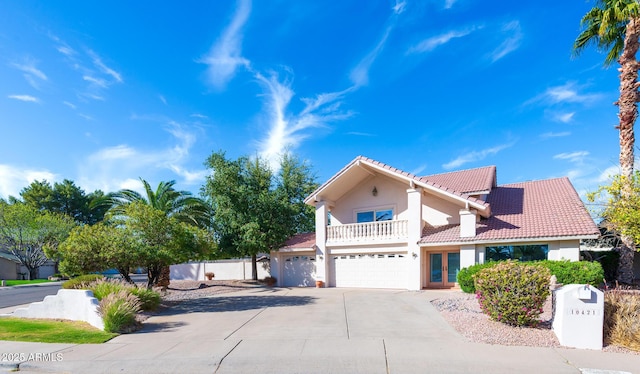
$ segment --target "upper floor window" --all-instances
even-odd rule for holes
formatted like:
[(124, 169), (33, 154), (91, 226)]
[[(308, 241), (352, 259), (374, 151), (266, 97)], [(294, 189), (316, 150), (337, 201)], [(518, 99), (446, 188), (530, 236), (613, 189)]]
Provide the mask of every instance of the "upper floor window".
[(524, 245), (514, 246), (510, 245), (504, 246), (494, 246), (486, 247), (486, 259), (496, 261), (511, 259), (515, 259), (521, 261), (529, 261), (546, 260), (548, 252), (548, 245), (544, 244), (545, 245)]
[(357, 220), (357, 223), (361, 223), (379, 221), (386, 221), (393, 220), (393, 209), (380, 209), (382, 210), (377, 210), (357, 212), (356, 216)]

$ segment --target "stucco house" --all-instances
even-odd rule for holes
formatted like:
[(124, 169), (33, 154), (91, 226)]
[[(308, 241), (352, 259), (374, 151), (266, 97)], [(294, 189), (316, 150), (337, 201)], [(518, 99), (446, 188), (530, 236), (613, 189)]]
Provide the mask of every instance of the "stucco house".
[(316, 208), (316, 232), (295, 236), (282, 249), (271, 253), (271, 272), (281, 286), (309, 286), (320, 280), (330, 287), (396, 288), (413, 290), (454, 287), (459, 269), (494, 259), (516, 258), (522, 260), (552, 259), (579, 260), (580, 240), (598, 237), (599, 231), (567, 177), (502, 185), (497, 184), (496, 166), (491, 166), (427, 176), (417, 176), (360, 155), (323, 184), (304, 201)]

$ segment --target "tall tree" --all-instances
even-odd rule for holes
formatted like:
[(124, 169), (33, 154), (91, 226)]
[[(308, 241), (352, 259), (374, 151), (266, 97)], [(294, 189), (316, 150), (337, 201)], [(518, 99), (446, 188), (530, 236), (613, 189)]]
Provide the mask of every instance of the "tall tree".
[[(128, 212), (135, 211), (128, 208), (132, 205), (146, 205), (174, 220), (201, 228), (208, 228), (210, 224), (211, 214), (211, 209), (205, 200), (193, 196), (191, 192), (175, 190), (174, 186), (176, 182), (172, 181), (159, 183), (155, 191), (147, 181), (141, 178), (145, 191), (145, 195), (129, 189), (125, 189), (113, 194), (111, 199), (112, 203), (112, 207), (109, 212), (115, 216), (122, 215), (126, 216)], [(162, 275), (156, 272), (155, 266), (147, 266), (149, 281), (155, 282), (149, 284), (155, 284), (160, 281), (162, 286), (168, 286), (170, 281), (169, 276), (169, 266), (172, 263), (166, 263), (162, 269), (158, 270)], [(160, 248), (152, 246), (148, 248)], [(156, 262), (157, 265), (163, 262)]]
[[(574, 51), (577, 55), (590, 45), (595, 45), (598, 50), (606, 52), (605, 67), (617, 60), (620, 66), (620, 96), (616, 104), (619, 108), (619, 123), (617, 127), (619, 131), (621, 180), (622, 184), (621, 199), (629, 199), (633, 192), (634, 152), (634, 126), (638, 113), (637, 103), (640, 99), (638, 77), (639, 63), (636, 57), (637, 52), (640, 46), (640, 6), (638, 0), (597, 0), (596, 5), (582, 18), (581, 23), (583, 30), (579, 35), (574, 43)], [(632, 236), (622, 234), (621, 240), (623, 244), (620, 249), (620, 260), (618, 272), (618, 280), (625, 283), (631, 283), (633, 279), (633, 263), (635, 246)]]
[(32, 207), (22, 203), (8, 204), (0, 202), (0, 247), (4, 248), (17, 257), (22, 264), (26, 267), (29, 273), (29, 279), (37, 279), (38, 269), (49, 259), (44, 252), (50, 250), (55, 251), (59, 244), (64, 241), (75, 224), (71, 217), (46, 211), (39, 211)]
[(60, 183), (56, 182), (53, 186), (45, 180), (32, 182), (30, 185), (22, 189), (20, 196), (25, 203), (39, 210), (44, 210), (67, 215), (71, 217), (79, 223), (92, 224), (103, 220), (105, 214), (109, 207), (109, 198), (100, 190), (87, 194), (71, 180), (66, 179)]
[(301, 163), (293, 156), (287, 156), (282, 160), (279, 174), (276, 178), (265, 161), (258, 158), (241, 157), (236, 160), (228, 160), (223, 152), (212, 153), (205, 163), (212, 171), (202, 191), (210, 199), (213, 209), (213, 224), (221, 250), (230, 256), (250, 256), (252, 260), (252, 278), (257, 281), (257, 254), (276, 250), (294, 233), (308, 230), (313, 219), (302, 204), (306, 192), (315, 188), (309, 166)]

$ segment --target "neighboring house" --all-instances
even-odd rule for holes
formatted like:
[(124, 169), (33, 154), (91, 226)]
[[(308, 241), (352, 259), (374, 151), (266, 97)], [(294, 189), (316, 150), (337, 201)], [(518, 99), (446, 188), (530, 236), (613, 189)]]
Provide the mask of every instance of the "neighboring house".
[(0, 280), (14, 280), (19, 279), (20, 267), (20, 262), (17, 257), (12, 254), (2, 251), (0, 251)]
[(316, 207), (316, 233), (295, 236), (280, 250), (271, 253), (271, 271), (280, 286), (310, 286), (320, 279), (329, 287), (399, 288), (412, 290), (454, 287), (459, 269), (494, 259), (516, 258), (524, 261), (542, 259), (579, 261), (580, 240), (598, 238), (599, 231), (567, 177), (497, 186), (496, 166), (419, 177), (360, 155), (312, 193), (304, 202)]

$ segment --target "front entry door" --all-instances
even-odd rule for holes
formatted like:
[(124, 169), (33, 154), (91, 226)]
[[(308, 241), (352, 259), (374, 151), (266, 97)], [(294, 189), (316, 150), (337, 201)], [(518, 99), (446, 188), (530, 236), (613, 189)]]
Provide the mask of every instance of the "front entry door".
[(430, 252), (428, 255), (428, 262), (427, 287), (436, 288), (447, 288), (454, 287), (457, 279), (457, 275), (460, 269), (460, 256), (459, 252)]

